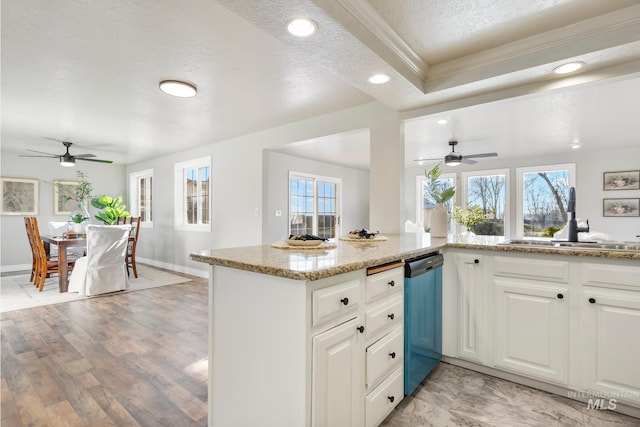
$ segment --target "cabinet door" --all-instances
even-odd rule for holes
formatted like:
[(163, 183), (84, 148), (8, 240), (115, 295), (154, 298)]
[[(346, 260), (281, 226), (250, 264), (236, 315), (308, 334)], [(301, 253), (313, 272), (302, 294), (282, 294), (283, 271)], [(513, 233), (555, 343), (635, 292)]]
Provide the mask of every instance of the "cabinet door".
[(563, 384), (567, 384), (568, 332), (568, 322), (569, 302), (566, 288), (554, 284), (542, 283), (536, 284), (523, 282), (516, 279), (495, 279), (494, 296), (495, 308), (494, 312), (495, 366)]
[(587, 388), (608, 393), (613, 399), (632, 402), (636, 405), (640, 404), (640, 341), (639, 337), (640, 325), (640, 292), (595, 288), (583, 290), (581, 305), (583, 324), (582, 341), (584, 345), (585, 368), (584, 373)]
[(459, 357), (482, 363), (484, 349), (483, 337), (481, 333), (482, 328), (483, 308), (482, 257), (470, 255), (458, 255), (457, 260), (458, 286), (458, 354)]
[(312, 395), (312, 427), (361, 426), (364, 422), (364, 334), (358, 329), (363, 323), (360, 318), (355, 318), (318, 335), (313, 338)]

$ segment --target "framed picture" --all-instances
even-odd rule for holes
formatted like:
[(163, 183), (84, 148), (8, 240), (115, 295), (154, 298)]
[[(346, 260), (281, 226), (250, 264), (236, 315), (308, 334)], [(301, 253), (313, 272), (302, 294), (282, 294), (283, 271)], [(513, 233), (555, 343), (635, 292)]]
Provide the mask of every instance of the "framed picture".
[(626, 199), (622, 198), (613, 198), (609, 199), (603, 199), (603, 216), (608, 217), (640, 217), (640, 198), (630, 198)]
[(53, 201), (54, 205), (53, 210), (53, 215), (70, 215), (72, 210), (76, 207), (76, 203), (74, 195), (74, 189), (79, 183), (79, 181), (66, 181), (58, 180), (53, 182)]
[(2, 200), (1, 215), (8, 215), (25, 216), (38, 215), (39, 211), (39, 179), (18, 178), (2, 177)]
[(635, 190), (640, 189), (640, 171), (621, 171), (619, 172), (605, 172), (603, 175), (604, 190)]

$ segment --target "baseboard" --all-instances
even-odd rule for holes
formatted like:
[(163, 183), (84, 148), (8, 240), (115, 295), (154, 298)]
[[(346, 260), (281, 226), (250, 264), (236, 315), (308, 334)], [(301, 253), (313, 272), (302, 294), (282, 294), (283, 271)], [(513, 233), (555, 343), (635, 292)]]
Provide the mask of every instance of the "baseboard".
[[(147, 264), (152, 266), (190, 275), (207, 279), (209, 278), (209, 270), (201, 270), (183, 266), (161, 262), (154, 260), (138, 257), (136, 257), (136, 261), (143, 264)], [(14, 265), (0, 266), (0, 273), (8, 273), (21, 271), (26, 273), (30, 272), (32, 267), (31, 264), (22, 264), (18, 265)]]
[(207, 279), (209, 278), (209, 270), (201, 270), (183, 266), (172, 264), (146, 258), (136, 257), (136, 262), (137, 262), (177, 272)]
[[(567, 398), (585, 403), (586, 406), (589, 396), (580, 396), (580, 393), (565, 387), (552, 384), (504, 371), (461, 359), (443, 356), (441, 361), (443, 362), (485, 374), (554, 394)], [(640, 408), (627, 404), (623, 402), (617, 401), (615, 409), (611, 412), (616, 412), (640, 419)]]

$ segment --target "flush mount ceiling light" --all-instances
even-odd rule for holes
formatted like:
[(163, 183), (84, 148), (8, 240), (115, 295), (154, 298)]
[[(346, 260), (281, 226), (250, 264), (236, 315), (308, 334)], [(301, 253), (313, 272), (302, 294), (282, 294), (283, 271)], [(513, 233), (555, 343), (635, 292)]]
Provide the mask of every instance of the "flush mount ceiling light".
[(174, 80), (165, 80), (160, 82), (159, 87), (161, 91), (169, 95), (179, 97), (194, 97), (197, 93), (197, 89), (194, 85), (182, 81)]
[(555, 68), (554, 68), (553, 72), (557, 74), (565, 74), (570, 73), (576, 71), (581, 68), (584, 64), (584, 62), (583, 62), (575, 61), (577, 62), (572, 62), (561, 65)]
[(382, 84), (386, 83), (391, 79), (388, 75), (380, 73), (370, 76), (367, 80), (368, 82), (372, 84)]
[(291, 34), (297, 37), (308, 37), (315, 33), (317, 29), (317, 24), (313, 21), (307, 18), (294, 18), (287, 23), (287, 31)]

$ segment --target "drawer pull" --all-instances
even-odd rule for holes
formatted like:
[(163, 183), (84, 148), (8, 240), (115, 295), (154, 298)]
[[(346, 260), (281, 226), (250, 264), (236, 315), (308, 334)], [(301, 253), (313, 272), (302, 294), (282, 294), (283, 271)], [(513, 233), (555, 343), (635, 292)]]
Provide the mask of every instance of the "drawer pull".
[(356, 328), (360, 333), (364, 333), (365, 328), (363, 327), (365, 326), (360, 326)]
[(349, 304), (349, 299), (346, 297), (340, 300), (341, 301), (344, 306), (345, 304), (345, 306)]
[(390, 287), (394, 287), (395, 286), (395, 282), (396, 281), (392, 280), (388, 282), (388, 284)]
[(392, 313), (388, 315), (388, 317), (390, 320), (394, 320), (395, 317), (393, 313)]
[(466, 264), (479, 264), (480, 260), (479, 262), (479, 259), (474, 259), (474, 261), (472, 262), (463, 262)]
[(395, 398), (394, 396), (388, 396), (388, 400), (392, 403), (394, 402)]
[(396, 355), (396, 354), (395, 352), (391, 352), (390, 354), (389, 352), (389, 356), (393, 359), (395, 359)]
[(589, 303), (593, 304), (596, 303), (596, 299), (594, 298), (590, 298), (588, 299)]
[(557, 296), (558, 299), (563, 299), (564, 297), (562, 293), (558, 293)]

